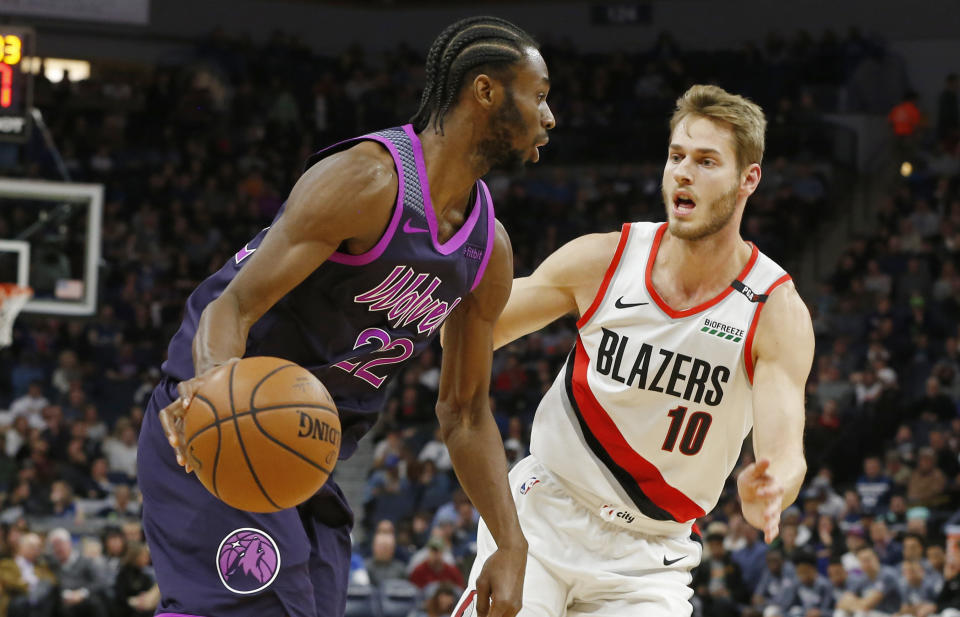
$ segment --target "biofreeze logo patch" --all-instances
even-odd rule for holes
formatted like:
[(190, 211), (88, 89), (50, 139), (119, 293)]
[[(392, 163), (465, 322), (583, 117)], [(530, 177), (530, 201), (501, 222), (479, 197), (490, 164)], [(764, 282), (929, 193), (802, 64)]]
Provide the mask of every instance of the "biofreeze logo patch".
[(730, 326), (721, 322), (705, 318), (702, 326), (700, 332), (733, 342), (738, 344), (745, 336), (745, 332), (741, 329)]

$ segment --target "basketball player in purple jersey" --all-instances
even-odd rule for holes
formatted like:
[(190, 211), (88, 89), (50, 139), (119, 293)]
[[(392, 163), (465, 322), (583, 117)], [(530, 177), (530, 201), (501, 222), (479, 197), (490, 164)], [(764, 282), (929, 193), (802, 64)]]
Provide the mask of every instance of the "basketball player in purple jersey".
[(312, 371), (334, 396), (342, 422), (341, 458), (347, 458), (376, 419), (386, 397), (386, 383), (446, 325), (437, 414), (457, 475), (500, 547), (477, 582), (483, 614), (511, 617), (520, 609), (527, 548), (507, 486), (502, 441), (488, 408), (493, 326), (511, 291), (513, 254), (507, 234), (494, 217), (490, 195), (480, 177), (492, 168), (536, 162), (554, 121), (546, 100), (549, 83), (546, 66), (533, 40), (514, 24), (492, 17), (479, 17), (456, 22), (439, 35), (428, 53), (425, 91), (413, 123), (356, 138), (314, 154), (276, 219), (189, 296), (181, 329), (170, 342), (163, 378), (151, 399), (140, 441), (139, 476), (144, 498), (144, 525), (162, 594), (159, 615), (333, 617), (344, 613), (349, 566), (352, 513), (333, 480), (302, 506), (268, 514), (238, 511), (217, 500), (191, 475), (191, 457), (184, 449), (183, 416), (211, 370), (245, 356), (270, 355), (292, 360)]

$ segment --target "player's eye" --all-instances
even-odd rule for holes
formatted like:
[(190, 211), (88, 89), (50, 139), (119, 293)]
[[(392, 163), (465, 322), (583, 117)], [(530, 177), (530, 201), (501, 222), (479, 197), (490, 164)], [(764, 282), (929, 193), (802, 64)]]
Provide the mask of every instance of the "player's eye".
[(673, 153), (669, 155), (669, 160), (674, 163), (679, 163), (682, 158), (680, 154), (676, 153)]
[(702, 164), (707, 167), (712, 167), (716, 165), (716, 162), (712, 159), (706, 158), (708, 159), (703, 159)]

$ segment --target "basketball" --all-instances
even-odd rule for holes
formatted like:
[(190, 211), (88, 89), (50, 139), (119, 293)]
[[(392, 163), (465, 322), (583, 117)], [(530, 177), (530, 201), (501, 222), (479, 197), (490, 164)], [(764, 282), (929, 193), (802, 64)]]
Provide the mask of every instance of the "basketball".
[(233, 508), (255, 512), (272, 512), (298, 505), (315, 493), (325, 482), (336, 464), (340, 447), (341, 427), (336, 406), (324, 385), (310, 372), (291, 361), (270, 357), (250, 357), (217, 370), (194, 397), (186, 413), (184, 426), (185, 450), (196, 475), (210, 492)]

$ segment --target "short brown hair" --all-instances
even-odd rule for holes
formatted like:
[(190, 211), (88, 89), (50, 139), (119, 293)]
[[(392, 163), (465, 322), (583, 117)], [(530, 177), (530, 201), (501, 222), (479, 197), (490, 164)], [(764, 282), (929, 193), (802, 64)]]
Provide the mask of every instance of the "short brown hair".
[(738, 167), (741, 170), (754, 163), (760, 164), (764, 153), (766, 121), (763, 111), (757, 104), (744, 97), (730, 93), (717, 86), (709, 85), (693, 85), (676, 101), (676, 109), (670, 121), (671, 133), (685, 116), (692, 114), (728, 124), (733, 130)]

